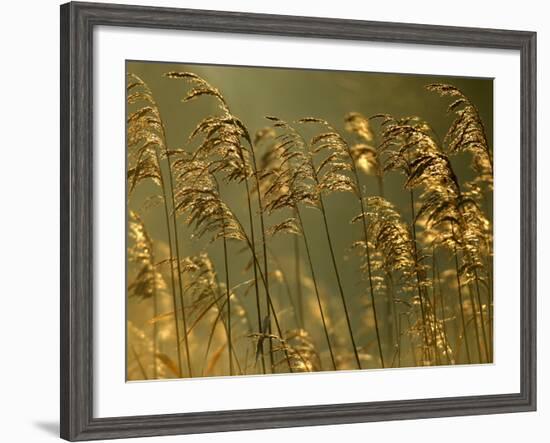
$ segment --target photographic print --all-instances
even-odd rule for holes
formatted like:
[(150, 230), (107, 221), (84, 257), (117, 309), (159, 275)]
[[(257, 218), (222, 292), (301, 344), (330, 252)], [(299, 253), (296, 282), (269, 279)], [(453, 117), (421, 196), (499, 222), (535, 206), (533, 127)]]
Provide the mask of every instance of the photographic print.
[(126, 61), (127, 248), (127, 381), (218, 376), (232, 376), (493, 363), (493, 78), (438, 77), (424, 75)]

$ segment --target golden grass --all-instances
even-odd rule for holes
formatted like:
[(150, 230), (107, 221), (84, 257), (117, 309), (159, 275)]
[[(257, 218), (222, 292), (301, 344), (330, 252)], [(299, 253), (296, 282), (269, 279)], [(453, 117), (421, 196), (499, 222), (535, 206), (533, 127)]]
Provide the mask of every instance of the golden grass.
[[(184, 90), (183, 103), (201, 100), (214, 101), (217, 111), (203, 117), (180, 147), (167, 146), (167, 128), (153, 93), (143, 80), (130, 73), (127, 88), (128, 208), (128, 295), (150, 320), (144, 329), (128, 322), (128, 376), (130, 380), (215, 375), (237, 375), (491, 362), (493, 357), (492, 226), (483, 201), (492, 193), (492, 154), (477, 107), (453, 85), (431, 84), (426, 89), (453, 100), (447, 110), (455, 116), (443, 141), (439, 141), (428, 123), (417, 117), (400, 118), (384, 114), (368, 117), (353, 111), (344, 116), (346, 136), (325, 120), (307, 116), (291, 124), (276, 116), (266, 116), (267, 126), (252, 135), (244, 122), (234, 115), (221, 91), (191, 72), (168, 72), (165, 77), (174, 81), (174, 91)], [(400, 173), (407, 205), (400, 207), (385, 198), (386, 174)], [(340, 194), (351, 195), (357, 215), (350, 221), (331, 211), (327, 201)], [(135, 193), (146, 183), (155, 185), (157, 204), (137, 209), (133, 203)], [(452, 156), (470, 157), (473, 179), (461, 180), (453, 167)], [(353, 228), (356, 238), (344, 252), (335, 243), (335, 230)], [(361, 279), (361, 310), (350, 294), (349, 265)], [(320, 278), (319, 260), (327, 261), (337, 292), (329, 292)], [(144, 220), (158, 217), (165, 233), (151, 236)], [(201, 241), (201, 253), (184, 256), (186, 243)], [(288, 254), (275, 256), (269, 246), (288, 241)], [(240, 195), (241, 208), (225, 197), (227, 188)], [(365, 189), (366, 176), (376, 177), (377, 190)], [(245, 257), (246, 265), (237, 270), (235, 257)], [(347, 250), (355, 250), (358, 261), (348, 259)], [(325, 241), (322, 257), (316, 239)]]

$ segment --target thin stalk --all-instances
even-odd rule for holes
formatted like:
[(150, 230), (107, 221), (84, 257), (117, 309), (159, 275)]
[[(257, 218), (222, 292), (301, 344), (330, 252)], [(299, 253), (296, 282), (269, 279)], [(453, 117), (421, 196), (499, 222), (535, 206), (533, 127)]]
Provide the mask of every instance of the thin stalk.
[[(462, 292), (462, 287), (460, 279), (459, 272), (458, 252), (455, 243), (453, 242), (454, 249), (454, 253), (455, 269), (458, 291), (459, 299), (462, 328), (462, 332), (464, 340), (466, 351), (468, 364), (472, 364), (470, 349), (467, 334), (466, 323), (464, 313), (464, 302)], [(451, 221), (451, 227), (453, 238), (454, 236), (454, 225)]]
[[(487, 321), (489, 330), (488, 335), (489, 353), (488, 357), (488, 361), (492, 361), (493, 355), (493, 263), (490, 257), (492, 257), (492, 253), (491, 242), (487, 242), (486, 246), (487, 250), (487, 254), (484, 255), (485, 266), (487, 270), (488, 283), (487, 294)], [(488, 202), (486, 193), (483, 193), (483, 201), (485, 207), (490, 207)]]
[[(413, 337), (409, 335), (409, 342), (411, 350), (411, 354), (413, 359), (414, 367), (418, 366), (418, 362), (416, 357), (416, 353), (414, 345), (412, 338)], [(408, 330), (410, 331), (412, 327), (409, 315), (405, 313), (407, 320), (408, 326)]]
[(412, 189), (410, 189), (410, 199), (411, 221), (411, 227), (413, 238), (413, 249), (415, 265), (415, 271), (417, 283), (417, 288), (421, 310), (422, 320), (423, 342), (423, 355), (430, 359), (428, 347), (428, 337), (426, 315), (422, 291), (420, 281), (420, 276), (418, 268), (418, 259), (417, 242), (415, 217), (414, 200), (414, 193)]
[[(258, 274), (256, 254), (255, 231), (253, 221), (253, 216), (250, 189), (247, 176), (244, 180), (246, 190), (251, 240), (252, 246), (252, 253), (254, 257), (254, 282), (256, 297), (256, 303), (259, 333), (263, 335), (262, 319), (258, 283)], [(249, 145), (252, 158), (252, 163), (258, 197), (259, 212), (260, 216), (264, 262), (264, 274), (265, 272), (264, 284), (266, 292), (266, 298), (270, 299), (269, 288), (269, 282), (267, 256), (266, 247), (265, 228), (263, 216), (263, 210), (260, 191), (260, 186), (253, 143), (246, 134), (244, 137)], [(265, 375), (266, 369), (263, 341), (259, 345), (260, 347), (262, 370)], [(266, 303), (266, 307), (268, 323), (268, 333), (271, 334), (271, 320), (270, 303)], [(243, 151), (243, 147), (239, 144), (238, 154), (246, 170), (246, 158)], [(234, 118), (228, 105), (223, 98), (221, 99), (222, 105), (229, 117)], [(270, 359), (271, 367), (273, 370), (273, 356), (272, 341), (270, 337), (269, 341), (270, 345)]]
[(166, 158), (168, 166), (169, 188), (169, 195), (171, 199), (171, 204), (174, 209), (172, 212), (172, 221), (174, 228), (174, 242), (176, 253), (176, 265), (178, 273), (178, 285), (180, 296), (182, 315), (182, 321), (183, 329), (185, 332), (184, 340), (188, 372), (191, 379), (193, 376), (190, 351), (189, 350), (189, 346), (187, 332), (187, 327), (186, 310), (183, 295), (181, 261), (179, 245), (176, 210), (173, 177), (171, 163), (170, 153), (167, 146), (167, 139), (164, 124), (161, 119), (162, 138), (163, 137)]
[[(255, 233), (253, 221), (253, 213), (252, 209), (250, 187), (249, 189), (248, 179), (245, 179), (244, 182), (246, 191), (250, 231), (251, 239), (249, 239), (243, 225), (238, 221), (241, 230), (246, 239), (248, 245), (250, 249), (253, 260), (254, 286), (255, 290), (256, 311), (257, 315), (258, 331), (259, 335), (263, 335), (262, 317), (258, 281), (258, 266), (259, 266), (256, 254), (255, 239)], [(264, 356), (263, 342), (259, 343), (261, 358), (262, 373), (266, 375), (265, 354)], [(219, 194), (219, 186), (218, 181), (214, 174), (210, 174), (216, 184)], [(244, 157), (241, 152), (241, 158), (244, 164)]]
[(221, 319), (223, 310), (219, 309), (215, 319), (212, 326), (208, 339), (205, 352), (204, 361), (202, 367), (201, 376), (204, 376), (205, 372), (205, 370), (207, 367), (208, 361), (208, 357), (212, 343), (214, 334), (219, 320)]
[[(451, 362), (451, 358), (449, 355), (449, 346), (447, 328), (446, 329), (445, 312), (446, 310), (444, 297), (441, 286), (441, 280), (435, 252), (435, 245), (432, 252), (433, 262), (433, 267), (434, 279), (437, 283), (437, 287), (439, 291), (440, 302), (439, 306), (440, 306), (442, 326), (442, 330), (444, 342), (446, 359), (448, 364), (452, 363)], [(434, 286), (434, 297), (436, 296)]]
[[(266, 291), (267, 298), (276, 326), (278, 333), (281, 338), (284, 338), (282, 334), (282, 330), (270, 295)], [(235, 220), (239, 226), (244, 238), (247, 245), (252, 252), (253, 249), (253, 245), (250, 239), (244, 230), (244, 228), (239, 220), (235, 216)], [(265, 288), (266, 280), (260, 266), (257, 256), (254, 254), (252, 254), (252, 258), (257, 267), (259, 275)], [(285, 354), (287, 358), (288, 367), (290, 372), (293, 372), (290, 362), (289, 358), (288, 351), (284, 350)]]
[[(479, 285), (479, 278), (476, 267), (474, 270), (474, 282), (475, 292), (477, 297), (477, 301), (479, 308), (479, 313), (481, 326), (482, 336), (484, 347), (486, 361), (489, 361), (489, 352), (488, 347), (487, 336), (485, 328), (485, 322), (484, 318)], [(477, 311), (473, 295), (472, 295), (474, 291), (470, 287), (470, 299), (472, 304), (473, 310), (473, 314), (475, 318), (476, 335), (479, 343), (479, 328), (477, 318)], [(465, 254), (470, 262), (474, 262), (472, 255), (468, 250), (465, 250)], [(480, 362), (482, 361), (481, 349), (479, 352)]]
[[(260, 335), (264, 334), (262, 323), (262, 317), (258, 283), (258, 265), (255, 238), (255, 232), (253, 220), (253, 215), (251, 197), (251, 193), (247, 177), (245, 177), (244, 181), (246, 192), (250, 233), (251, 238), (248, 242), (251, 249), (251, 253), (253, 257), (254, 287), (255, 289), (256, 307), (258, 327), (258, 331)], [(266, 375), (266, 368), (264, 351), (263, 346), (263, 342), (259, 343), (261, 357), (262, 372)], [(244, 165), (246, 165), (246, 160), (241, 147), (238, 151), (240, 158)], [(221, 100), (224, 107), (228, 115), (231, 116), (230, 110), (224, 100)], [(268, 292), (268, 283), (264, 278), (264, 284), (266, 288), (266, 292)], [(254, 155), (252, 145), (251, 146), (252, 155)], [(245, 232), (244, 227), (241, 226), (244, 234)], [(268, 302), (267, 307), (269, 312), (269, 303)], [(266, 261), (268, 257), (264, 254)], [(265, 245), (265, 237), (264, 239), (264, 247)]]
[[(245, 180), (249, 214), (249, 218), (252, 240), (249, 240), (245, 230), (241, 223), (238, 222), (241, 229), (246, 238), (253, 257), (254, 281), (256, 299), (257, 317), (259, 333), (263, 334), (259, 293), (257, 273), (257, 263), (256, 252), (254, 244), (254, 233), (250, 195), (248, 181)], [(224, 262), (226, 273), (226, 285), (228, 309), (228, 322), (227, 331), (229, 336), (231, 336), (230, 298), (230, 291), (228, 281), (228, 269), (227, 246), (225, 235), (225, 223), (224, 223), (223, 235), (224, 245), (223, 243), (224, 253)], [(263, 351), (263, 343), (259, 343), (260, 348), (262, 369), (263, 374), (266, 374), (264, 354)], [(215, 175), (211, 174), (219, 195), (220, 189), (218, 181)], [(230, 370), (232, 370), (231, 352), (229, 352), (230, 364)], [(228, 339), (228, 344), (232, 349), (232, 341)]]
[[(157, 356), (159, 352), (158, 345), (158, 327), (157, 322), (154, 322), (153, 327), (153, 378), (158, 380)], [(153, 314), (155, 319), (158, 315), (158, 294), (156, 290), (156, 285), (153, 291)]]
[(135, 349), (133, 345), (131, 345), (131, 349), (135, 359), (138, 364), (139, 369), (140, 367), (140, 371), (142, 374), (142, 378), (146, 380), (150, 379), (149, 378), (147, 375), (146, 371), (140, 359), (138, 354)]
[[(279, 337), (284, 340), (284, 337), (282, 333), (282, 329), (279, 322), (273, 302), (269, 294), (268, 293), (267, 300), (270, 307), (277, 330)], [(284, 350), (288, 367), (289, 368), (289, 372), (293, 373), (292, 367), (290, 363), (290, 357), (287, 350)], [(259, 274), (264, 284), (265, 284), (265, 279), (262, 272), (260, 268), (259, 270)], [(254, 259), (259, 267), (259, 264), (255, 256)]]
[[(157, 357), (158, 353), (158, 327), (157, 322), (154, 322), (153, 327), (153, 379), (158, 379)], [(155, 319), (158, 315), (158, 293), (156, 284), (154, 284), (153, 287), (152, 297), (153, 317)], [(151, 250), (150, 254), (151, 262), (153, 265), (153, 270), (156, 274), (156, 267), (152, 244), (151, 245)]]
[[(274, 253), (268, 249), (271, 258), (275, 263), (277, 267), (281, 270), (282, 275), (282, 279), (286, 294), (290, 305), (293, 311), (294, 317), (294, 321), (296, 325), (296, 328), (300, 329), (304, 328), (300, 321), (298, 314), (298, 309), (294, 300), (292, 296), (292, 291), (289, 283), (285, 272), (282, 272), (283, 267), (280, 261)], [(292, 236), (296, 238), (298, 236)]]
[(385, 285), (385, 311), (383, 316), (386, 320), (386, 324), (385, 333), (387, 337), (387, 341), (393, 344), (395, 343), (397, 331), (397, 327), (395, 315), (395, 309), (393, 303), (394, 297), (390, 289), (391, 283), (386, 273), (384, 277)]
[[(163, 200), (163, 204), (165, 216), (165, 221), (169, 247), (170, 261), (169, 259), (170, 267), (172, 300), (174, 312), (175, 314), (177, 311), (177, 301), (175, 279), (173, 264), (174, 258), (172, 238), (170, 227), (168, 201), (168, 195), (161, 167), (161, 161), (158, 149), (154, 149), (156, 161), (159, 169), (159, 176)], [(174, 315), (174, 319), (176, 334), (176, 345), (178, 364), (178, 377), (182, 378), (182, 355), (180, 341), (180, 329), (178, 320), (176, 315)], [(163, 144), (166, 152), (168, 152), (166, 141), (166, 135), (163, 122), (160, 119), (161, 123)], [(152, 98), (152, 92), (151, 95), (151, 103), (158, 111), (158, 106)], [(156, 356), (155, 358), (155, 368), (156, 366)], [(184, 324), (184, 330), (186, 329)]]
[(312, 261), (309, 245), (303, 223), (300, 212), (298, 208), (295, 208), (295, 213), (298, 219), (302, 233), (308, 261), (313, 282), (315, 295), (317, 300), (319, 312), (321, 317), (323, 328), (329, 351), (332, 364), (334, 370), (337, 370), (337, 367), (332, 347), (324, 314), (321, 301), (316, 279), (314, 267)]
[[(461, 278), (457, 277), (457, 283), (459, 288), (459, 297), (460, 307), (462, 326), (462, 333), (464, 340), (468, 363), (470, 364), (472, 363), (471, 354), (467, 332), (464, 311), (464, 302), (462, 294), (460, 279)], [(457, 274), (458, 276), (458, 269)], [(458, 260), (455, 261), (458, 262)]]
[[(220, 321), (225, 331), (227, 338), (227, 326), (223, 318), (223, 313), (225, 308), (226, 300), (219, 304), (218, 303), (219, 299), (216, 299), (216, 305), (218, 312), (215, 319), (210, 333), (208, 342), (206, 348), (204, 360), (203, 367), (201, 375), (204, 376), (204, 371), (206, 364), (213, 336), (219, 320)], [(236, 363), (238, 372), (240, 375), (244, 375), (241, 365), (239, 361), (234, 347), (232, 347), (232, 352), (233, 358)]]
[(352, 344), (356, 363), (359, 369), (362, 369), (360, 359), (359, 357), (351, 323), (349, 311), (347, 305), (335, 256), (335, 254), (329, 229), (323, 198), (319, 194), (320, 207), (324, 224), (326, 236), (328, 241), (331, 258), (336, 277), (338, 287), (345, 315), (348, 330)]
[(275, 373), (275, 364), (273, 354), (273, 342), (271, 337), (272, 333), (271, 316), (271, 311), (269, 303), (267, 303), (267, 310), (266, 308), (267, 313), (266, 316), (268, 320), (267, 327), (267, 333), (269, 337), (268, 339), (269, 341), (269, 356), (271, 373)]
[(227, 244), (227, 240), (225, 237), (225, 226), (224, 224), (223, 243), (224, 267), (225, 267), (226, 293), (227, 317), (227, 331), (228, 351), (229, 367), (230, 375), (233, 375), (233, 361), (232, 357), (233, 349), (232, 345), (231, 316), (231, 298), (229, 282), (229, 268), (228, 263)]
[(494, 316), (493, 297), (493, 272), (492, 261), (486, 260), (488, 261), (487, 265), (488, 273), (488, 283), (489, 289), (487, 299), (488, 297), (488, 318), (489, 336), (489, 340), (490, 358), (492, 362), (493, 356), (493, 338), (494, 330), (493, 332), (494, 323), (493, 314)]
[[(229, 338), (230, 333), (227, 325), (223, 320), (223, 311), (225, 308), (225, 304), (227, 301), (227, 295), (225, 295), (226, 301), (220, 305), (219, 302), (223, 296), (221, 297), (215, 298), (215, 304), (218, 311), (218, 315), (221, 317), (222, 323), (227, 337)], [(232, 346), (232, 352), (233, 358), (237, 366), (239, 374), (243, 375), (242, 368), (234, 348), (236, 347)], [(215, 276), (217, 283), (218, 288), (220, 285), (217, 274)], [(229, 279), (226, 279), (226, 283), (227, 283)], [(248, 320), (247, 321), (249, 324)]]
[(434, 259), (433, 250), (432, 253), (432, 280), (431, 284), (432, 294), (432, 299), (431, 301), (427, 293), (427, 288), (425, 289), (426, 293), (426, 297), (429, 311), (431, 311), (433, 319), (430, 328), (432, 335), (433, 348), (436, 365), (441, 365), (441, 360), (439, 354), (439, 350), (437, 344), (437, 337), (441, 335), (438, 333), (437, 306), (437, 302), (435, 284), (435, 269), (433, 261)]
[[(248, 235), (239, 219), (235, 215), (235, 222), (237, 223), (247, 245), (251, 253), (255, 271), (255, 276), (259, 275), (264, 286), (266, 285), (266, 279), (263, 273), (256, 254), (254, 244), (250, 237)], [(266, 290), (267, 300), (269, 305), (280, 337), (283, 338), (282, 334), (282, 330), (276, 314), (272, 300), (268, 292)], [(285, 354), (287, 357), (288, 366), (290, 372), (293, 372), (290, 363), (287, 351), (285, 349)], [(258, 287), (258, 281), (255, 277), (254, 282), (256, 287)], [(258, 310), (259, 308), (259, 296), (256, 299)], [(235, 213), (228, 207), (229, 211), (233, 214)], [(261, 330), (262, 328), (260, 319), (259, 325)], [(257, 310), (258, 314), (261, 311)], [(265, 368), (265, 363), (262, 367)], [(263, 335), (263, 332), (259, 333)], [(214, 180), (215, 176), (213, 176)]]
[[(258, 282), (258, 270), (257, 266), (259, 266), (257, 259), (255, 241), (255, 231), (253, 225), (253, 216), (249, 186), (247, 179), (244, 179), (247, 197), (248, 212), (251, 238), (249, 244), (254, 261), (253, 265), (254, 275), (254, 284), (256, 299), (257, 318), (259, 334), (263, 334), (262, 318), (260, 300)], [(261, 358), (262, 372), (266, 375), (266, 367), (263, 342), (259, 343)]]
[(397, 356), (398, 362), (397, 367), (401, 367), (401, 344), (402, 326), (401, 321), (402, 319), (401, 315), (403, 314), (400, 314), (398, 318), (397, 327), (398, 334), (397, 335), (398, 344), (397, 351)]
[[(244, 181), (246, 192), (250, 230), (251, 244), (249, 243), (253, 257), (254, 286), (255, 290), (258, 327), (258, 331), (260, 335), (264, 334), (262, 323), (262, 317), (258, 283), (258, 264), (256, 252), (255, 233), (253, 219), (252, 202), (250, 189), (248, 181), (248, 177), (244, 176)], [(226, 101), (220, 96), (217, 97), (225, 114), (234, 121), (236, 120), (231, 111)], [(257, 185), (259, 185), (258, 177), (256, 171), (256, 166), (254, 150), (250, 138), (247, 136), (245, 137), (251, 148), (251, 154), (254, 160), (253, 163)], [(246, 173), (246, 159), (243, 152), (243, 148), (239, 142), (237, 151)], [(265, 357), (263, 346), (263, 342), (259, 344), (260, 348), (262, 371), (265, 375), (266, 371)], [(267, 273), (264, 280), (264, 284), (266, 289), (266, 295), (269, 299), (269, 287)], [(265, 253), (265, 233), (263, 227), (263, 218), (262, 220), (262, 227), (264, 250), (264, 259), (267, 260), (267, 256)], [(258, 188), (258, 200), (260, 201), (259, 187)], [(267, 303), (268, 316), (269, 314), (269, 303)], [(260, 216), (263, 217), (262, 211), (260, 209)]]
[[(480, 336), (478, 323), (477, 318), (477, 312), (476, 305), (471, 287), (470, 287), (468, 292), (470, 300), (472, 307), (472, 315), (475, 327), (475, 332), (478, 350), (479, 358), (479, 362), (482, 362), (482, 356)], [(454, 247), (455, 253), (455, 261), (457, 276), (458, 277), (459, 270), (457, 249), (455, 243)], [(452, 233), (453, 239), (455, 236), (454, 222), (451, 222)]]
[(301, 271), (300, 248), (298, 236), (293, 236), (294, 253), (295, 275), (296, 290), (298, 305), (298, 314), (299, 322), (302, 328), (305, 328), (304, 317), (303, 294), (302, 290), (301, 277)]
[[(170, 227), (170, 222), (167, 198), (168, 198), (164, 179), (162, 173), (160, 173), (160, 182), (163, 195), (164, 211), (167, 235), (168, 239), (170, 258), (169, 264), (170, 268), (172, 296), (172, 301), (175, 314), (177, 311), (177, 302), (175, 278), (173, 262), (175, 257), (174, 256), (172, 237)], [(178, 375), (181, 379), (183, 375), (182, 370), (182, 356), (180, 340), (180, 329), (177, 315), (174, 315), (175, 328), (176, 332), (176, 337), (178, 365)], [(159, 153), (155, 149), (156, 159), (160, 170), (160, 158)]]
[[(434, 324), (430, 328), (432, 334), (433, 348), (436, 365), (440, 365), (441, 363), (437, 345), (438, 328), (437, 315), (437, 306), (435, 290), (434, 284), (432, 279), (432, 295), (433, 300), (429, 303), (428, 307), (432, 314), (433, 318), (432, 323)], [(428, 299), (429, 301), (429, 297), (425, 297)]]
[(347, 144), (346, 144), (357, 188), (357, 195), (360, 205), (362, 217), (361, 216), (365, 245), (366, 249), (367, 269), (370, 293), (370, 297), (373, 311), (373, 315), (379, 355), (381, 366), (383, 368), (385, 367), (384, 358), (382, 349), (379, 324), (378, 323), (378, 318), (374, 293), (374, 288), (371, 269), (370, 250), (368, 239), (368, 231), (366, 213), (366, 209), (362, 190), (355, 162)]
[[(281, 327), (277, 317), (275, 308), (273, 304), (272, 300), (270, 296), (268, 296), (268, 300), (267, 300), (273, 315), (273, 319), (276, 325), (277, 330), (279, 337), (280, 337), (284, 340)], [(286, 349), (284, 350), (287, 363), (289, 370), (289, 372), (293, 373), (292, 367), (290, 363), (290, 357), (287, 350)], [(263, 273), (259, 274), (263, 277)]]
[[(476, 270), (474, 267), (474, 277), (477, 296), (480, 312), (480, 319), (485, 352), (487, 362), (489, 358), (487, 342), (481, 299), (479, 287), (479, 278)], [(491, 175), (493, 172), (493, 167), (492, 158), (488, 148), (488, 145), (484, 127), (479, 116), (478, 110), (474, 107), (475, 112), (480, 125), (485, 143), (485, 146), (488, 159), (490, 163), (491, 171)], [(476, 335), (479, 343), (479, 334), (475, 304), (471, 289), (470, 290), (470, 297), (473, 309), (473, 314), (475, 319)], [(470, 260), (473, 261), (470, 253), (466, 250), (465, 252)], [(457, 182), (459, 196), (461, 194), (460, 187)], [(481, 351), (479, 352), (480, 362), (482, 361)], [(453, 237), (454, 235), (454, 226), (453, 228)], [(451, 223), (452, 227), (453, 223)]]
[[(250, 152), (252, 159), (253, 173), (255, 182), (259, 212), (262, 246), (265, 283), (266, 298), (271, 296), (270, 292), (269, 279), (267, 245), (264, 215), (264, 211), (260, 188), (260, 182), (258, 172), (254, 146), (251, 139), (247, 136), (245, 138), (250, 148)], [(273, 351), (273, 345), (271, 337), (269, 340), (269, 354), (272, 373), (274, 368)], [(271, 336), (271, 315), (269, 302), (267, 305), (268, 332)], [(241, 152), (241, 156), (244, 161), (244, 156)]]
[[(259, 266), (257, 258), (255, 238), (255, 232), (253, 220), (253, 214), (251, 198), (251, 193), (248, 181), (248, 177), (245, 177), (244, 182), (246, 190), (249, 223), (250, 229), (250, 237), (249, 246), (251, 246), (251, 253), (253, 257), (254, 286), (255, 290), (258, 327), (258, 329), (260, 335), (264, 334), (262, 323), (262, 318), (258, 282), (258, 266)], [(259, 343), (261, 358), (262, 372), (266, 375), (266, 367), (263, 343), (263, 341)], [(246, 165), (246, 160), (241, 147), (238, 150), (239, 156), (244, 165)], [(266, 289), (266, 294), (268, 291), (268, 285), (267, 280), (264, 280), (264, 284)], [(231, 114), (226, 104), (227, 111), (230, 116)], [(269, 302), (267, 305), (268, 314), (269, 316)], [(253, 156), (253, 148), (251, 148), (252, 154)], [(265, 244), (265, 237), (264, 239), (264, 246)]]
[(399, 327), (398, 323), (399, 323), (395, 297), (395, 291), (392, 277), (390, 273), (386, 273), (386, 282), (388, 291), (387, 295), (389, 295), (390, 313), (389, 316), (391, 315), (393, 326), (394, 331), (392, 331), (395, 335), (395, 345), (400, 355), (400, 348)]
[(485, 321), (483, 311), (483, 305), (481, 299), (478, 274), (476, 269), (474, 269), (474, 282), (476, 293), (477, 301), (479, 309), (480, 320), (481, 326), (482, 335), (484, 347), (486, 360), (488, 363), (490, 360), (490, 355), (485, 324)]
[(468, 292), (470, 301), (472, 308), (472, 318), (474, 323), (475, 329), (474, 327), (475, 332), (478, 351), (479, 358), (479, 362), (482, 362), (483, 358), (482, 347), (480, 332), (478, 322), (477, 308), (475, 299), (473, 294), (474, 292), (471, 283), (468, 286)]
[(306, 147), (308, 161), (317, 189), (319, 189), (319, 198), (320, 208), (324, 224), (326, 237), (328, 242), (332, 262), (343, 307), (347, 326), (351, 341), (356, 362), (358, 369), (362, 369), (360, 360), (354, 336), (349, 313), (337, 264), (331, 237), (323, 198), (321, 193), (319, 177), (313, 160), (313, 155), (307, 148), (307, 144), (303, 138), (295, 129), (291, 128), (294, 134), (301, 139)]
[(390, 366), (388, 367), (393, 368), (394, 366), (395, 360), (396, 360), (398, 352), (397, 348), (394, 348), (394, 350), (392, 354), (392, 359), (391, 357)]

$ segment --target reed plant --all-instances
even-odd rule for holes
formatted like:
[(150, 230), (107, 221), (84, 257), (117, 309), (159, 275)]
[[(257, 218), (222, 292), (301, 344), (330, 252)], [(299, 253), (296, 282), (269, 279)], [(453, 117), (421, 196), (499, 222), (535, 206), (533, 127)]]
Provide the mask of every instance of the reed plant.
[[(265, 116), (265, 126), (253, 132), (234, 112), (224, 94), (204, 78), (190, 71), (169, 71), (163, 76), (180, 98), (194, 128), (182, 137), (181, 128), (189, 125), (164, 119), (153, 91), (142, 78), (130, 73), (127, 79), (127, 104), (128, 298), (133, 308), (147, 313), (148, 321), (143, 326), (128, 322), (128, 379), (307, 372), (331, 370), (487, 363), (493, 360), (493, 243), (490, 204), (493, 188), (493, 154), (478, 107), (459, 89), (449, 84), (427, 84), (425, 94), (435, 93), (451, 101), (447, 109), (450, 121), (447, 133), (441, 139), (427, 122), (418, 117), (348, 112), (337, 125), (317, 116), (287, 121), (277, 116)], [(337, 200), (345, 201), (356, 215), (349, 220), (335, 209)], [(469, 174), (460, 178), (454, 162), (469, 159)], [(400, 199), (387, 185), (400, 179)], [(353, 243), (342, 246), (340, 239), (344, 230)], [(156, 204), (143, 205), (144, 195)]]

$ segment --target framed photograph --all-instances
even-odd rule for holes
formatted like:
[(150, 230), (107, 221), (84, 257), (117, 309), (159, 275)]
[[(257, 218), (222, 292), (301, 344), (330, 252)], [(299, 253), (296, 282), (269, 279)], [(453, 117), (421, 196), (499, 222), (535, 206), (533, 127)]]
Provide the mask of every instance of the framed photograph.
[(70, 3), (61, 6), (61, 437), (70, 441), (530, 411), (536, 407), (536, 34), (528, 32), (102, 4)]

